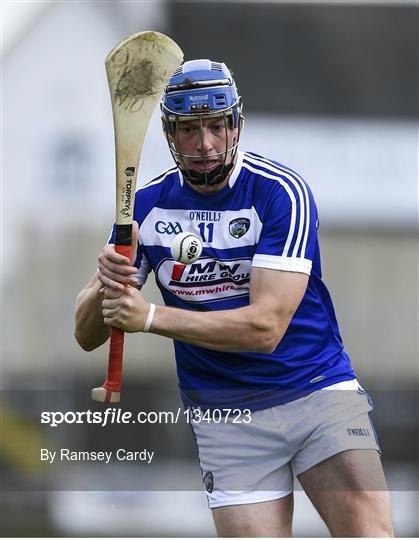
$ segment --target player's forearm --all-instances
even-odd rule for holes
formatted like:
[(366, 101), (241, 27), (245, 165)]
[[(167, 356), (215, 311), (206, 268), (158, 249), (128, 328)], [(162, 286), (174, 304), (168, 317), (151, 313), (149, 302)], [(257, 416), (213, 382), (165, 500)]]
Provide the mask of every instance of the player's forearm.
[(75, 337), (80, 346), (85, 350), (90, 351), (105, 343), (109, 336), (110, 331), (109, 326), (105, 325), (103, 321), (102, 310), (102, 302), (103, 298), (100, 289), (103, 285), (99, 282), (85, 288), (81, 291), (77, 298), (76, 305), (76, 312)]
[(197, 312), (161, 306), (157, 306), (151, 329), (153, 333), (168, 337), (204, 348), (229, 352), (251, 352), (272, 353), (286, 329), (280, 332), (275, 321), (266, 316), (261, 316), (260, 307), (250, 305), (246, 307), (230, 310), (211, 312)]

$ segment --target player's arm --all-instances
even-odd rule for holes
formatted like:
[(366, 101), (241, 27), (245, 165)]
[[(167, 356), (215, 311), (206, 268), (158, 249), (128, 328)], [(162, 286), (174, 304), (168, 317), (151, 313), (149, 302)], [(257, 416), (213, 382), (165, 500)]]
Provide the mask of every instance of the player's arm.
[[(135, 275), (137, 271), (128, 258), (121, 255), (116, 252), (113, 245), (106, 245), (98, 258), (98, 270), (92, 277), (89, 282), (81, 291), (77, 297), (76, 302), (75, 325), (75, 337), (80, 346), (87, 351), (91, 351), (106, 342), (110, 334), (110, 328), (104, 321), (102, 313), (102, 304), (104, 297), (103, 291), (105, 287), (116, 292), (124, 290), (125, 284), (141, 288)], [(135, 246), (138, 239), (138, 227), (133, 228), (133, 246)], [(133, 247), (133, 259), (136, 253), (136, 247)]]
[(308, 278), (306, 274), (253, 267), (251, 277), (250, 300), (249, 306), (237, 309), (207, 312), (198, 312), (167, 308), (161, 306), (157, 307), (151, 330), (155, 333), (190, 343), (197, 346), (216, 350), (233, 352), (248, 351), (270, 353), (275, 349), (285, 333), (291, 320), (303, 297), (307, 286)]
[(104, 323), (101, 311), (102, 309), (103, 294), (101, 291), (103, 285), (100, 281), (96, 272), (92, 277), (89, 282), (81, 291), (77, 297), (76, 301), (75, 330), (75, 337), (80, 346), (87, 351), (91, 351), (106, 342), (109, 337), (110, 328)]
[[(157, 305), (150, 332), (205, 348), (222, 351), (237, 352), (243, 351), (269, 353), (274, 350), (284, 335), (289, 324), (304, 295), (308, 281), (308, 275), (302, 273), (290, 272), (254, 267), (251, 275), (250, 304), (242, 308), (221, 311), (201, 312), (185, 310)], [(150, 305), (139, 292), (129, 288), (118, 295), (107, 289), (103, 306), (103, 315), (106, 323), (123, 329), (129, 332), (142, 331)]]

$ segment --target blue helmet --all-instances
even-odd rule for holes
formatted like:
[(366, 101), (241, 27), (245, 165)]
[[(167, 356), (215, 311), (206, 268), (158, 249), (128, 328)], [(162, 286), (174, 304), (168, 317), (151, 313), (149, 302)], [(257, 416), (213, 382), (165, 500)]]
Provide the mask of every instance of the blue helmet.
[[(230, 71), (224, 63), (214, 62), (207, 59), (200, 59), (186, 62), (177, 68), (170, 79), (163, 95), (161, 106), (163, 125), (169, 147), (176, 162), (188, 180), (194, 184), (209, 185), (221, 182), (225, 179), (232, 168), (235, 154), (237, 150), (238, 138), (234, 147), (225, 150), (224, 162), (215, 172), (198, 174), (185, 168), (182, 154), (176, 150), (173, 139), (178, 121), (201, 119), (216, 116), (224, 116), (225, 122), (230, 121), (230, 127), (240, 129), (242, 122), (242, 101), (238, 94), (236, 85)], [(228, 154), (231, 154), (231, 163), (226, 164)]]
[(228, 68), (224, 63), (214, 62), (207, 59), (187, 61), (176, 69), (169, 81), (163, 96), (162, 107), (162, 113), (169, 120), (171, 115), (196, 115), (202, 113), (216, 113), (231, 110), (233, 115), (233, 126), (237, 128), (240, 118), (241, 100), (238, 94), (236, 85)]

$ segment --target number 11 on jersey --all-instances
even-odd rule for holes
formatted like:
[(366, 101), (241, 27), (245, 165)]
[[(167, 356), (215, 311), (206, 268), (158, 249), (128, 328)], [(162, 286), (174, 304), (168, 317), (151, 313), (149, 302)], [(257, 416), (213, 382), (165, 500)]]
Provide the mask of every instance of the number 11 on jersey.
[[(205, 242), (211, 243), (213, 239), (213, 237), (214, 223), (207, 223), (209, 224), (203, 223), (199, 223), (199, 225), (198, 225), (202, 239)], [(207, 228), (208, 236), (208, 238), (206, 238), (206, 234), (205, 228)]]

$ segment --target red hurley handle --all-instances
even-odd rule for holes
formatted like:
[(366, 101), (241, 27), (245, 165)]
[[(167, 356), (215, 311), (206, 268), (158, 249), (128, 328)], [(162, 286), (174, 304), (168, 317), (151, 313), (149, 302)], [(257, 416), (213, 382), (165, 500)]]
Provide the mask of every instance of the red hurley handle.
[[(107, 378), (102, 386), (97, 388), (92, 389), (91, 396), (93, 400), (104, 402), (119, 402), (122, 383), (122, 369), (124, 342), (124, 332), (117, 328), (111, 327), (110, 337)], [(115, 251), (120, 254), (129, 258), (131, 257), (131, 246), (123, 245), (115, 245)]]

